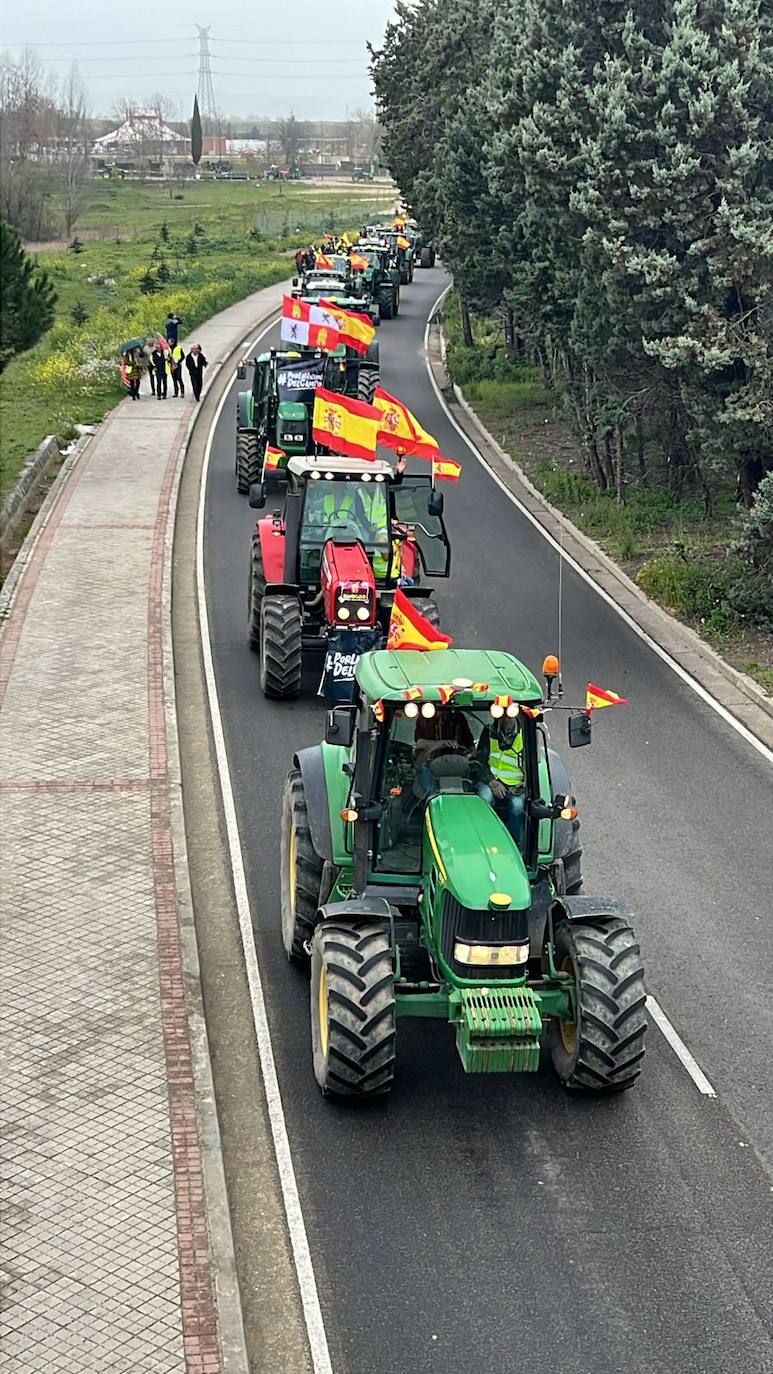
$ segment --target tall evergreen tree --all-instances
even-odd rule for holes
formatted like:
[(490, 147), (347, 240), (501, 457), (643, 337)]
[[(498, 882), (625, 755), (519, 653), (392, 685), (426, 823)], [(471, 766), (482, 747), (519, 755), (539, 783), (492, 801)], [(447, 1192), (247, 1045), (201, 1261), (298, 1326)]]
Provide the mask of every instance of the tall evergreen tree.
[(31, 347), (53, 324), (56, 293), (46, 272), (36, 267), (34, 261), (24, 250), (18, 236), (10, 226), (0, 220), (0, 371), (14, 355)]

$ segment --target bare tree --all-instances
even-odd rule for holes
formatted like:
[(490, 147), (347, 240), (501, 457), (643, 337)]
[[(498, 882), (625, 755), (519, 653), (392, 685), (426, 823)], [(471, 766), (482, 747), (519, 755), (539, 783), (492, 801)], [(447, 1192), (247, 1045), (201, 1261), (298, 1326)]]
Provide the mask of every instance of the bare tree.
[(91, 123), (84, 90), (77, 67), (73, 65), (63, 82), (58, 113), (59, 119), (58, 158), (63, 180), (63, 209), (66, 235), (68, 238), (89, 196), (89, 155), (91, 135)]
[(380, 161), (381, 154), (382, 132), (373, 111), (360, 108), (353, 111), (351, 118), (354, 126), (355, 158), (363, 163), (374, 164)]
[(307, 125), (303, 122), (297, 120), (292, 112), (289, 116), (276, 122), (276, 134), (286, 166), (290, 167), (296, 162), (302, 146), (308, 135)]

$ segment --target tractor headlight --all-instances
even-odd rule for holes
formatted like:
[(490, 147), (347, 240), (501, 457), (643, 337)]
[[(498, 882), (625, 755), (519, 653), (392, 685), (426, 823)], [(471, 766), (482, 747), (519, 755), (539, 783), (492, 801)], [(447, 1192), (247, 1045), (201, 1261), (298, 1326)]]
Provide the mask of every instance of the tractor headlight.
[(357, 618), (361, 621), (367, 621), (370, 617), (370, 610), (365, 606), (360, 606), (356, 612)]
[(527, 962), (529, 954), (529, 943), (500, 945), (471, 944), (457, 940), (454, 945), (454, 958), (458, 963), (475, 966), (512, 966)]
[(340, 606), (337, 610), (337, 618), (346, 622), (350, 617), (351, 613), (349, 607), (345, 606)]

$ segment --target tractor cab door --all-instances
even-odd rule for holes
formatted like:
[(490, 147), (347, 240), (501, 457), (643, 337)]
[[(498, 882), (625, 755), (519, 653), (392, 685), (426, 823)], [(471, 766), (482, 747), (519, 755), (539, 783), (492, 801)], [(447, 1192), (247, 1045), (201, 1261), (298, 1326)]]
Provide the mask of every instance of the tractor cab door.
[(405, 474), (401, 483), (390, 486), (393, 522), (414, 528), (422, 567), (428, 577), (448, 577), (450, 572), (450, 546), (445, 525), (442, 516), (428, 514), (428, 504), (432, 486), (431, 476)]

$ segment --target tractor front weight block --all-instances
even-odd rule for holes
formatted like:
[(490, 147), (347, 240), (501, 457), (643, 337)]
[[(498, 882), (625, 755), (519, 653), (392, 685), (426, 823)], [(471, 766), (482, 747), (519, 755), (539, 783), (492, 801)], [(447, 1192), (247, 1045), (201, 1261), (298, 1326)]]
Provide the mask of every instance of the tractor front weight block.
[(505, 988), (462, 988), (451, 998), (456, 1010), (456, 1044), (465, 1072), (535, 1072), (539, 1066), (542, 1021), (539, 995), (527, 986)]

